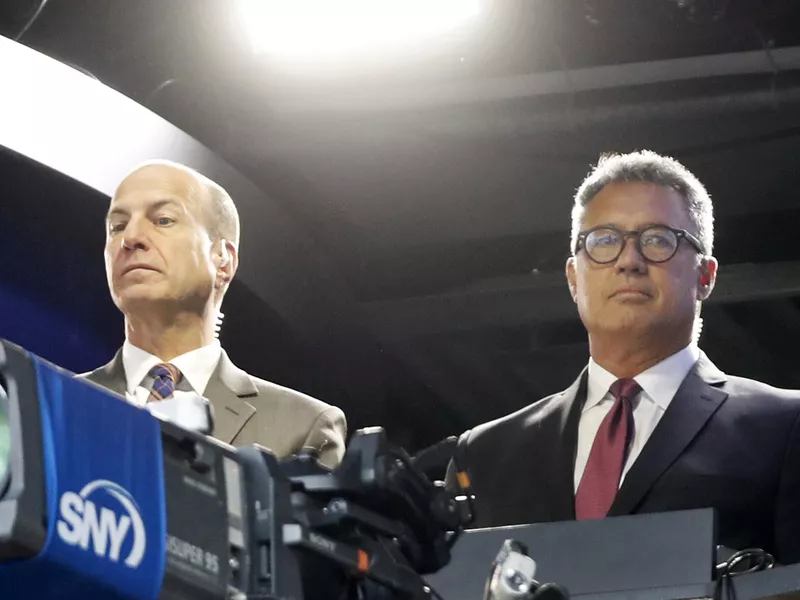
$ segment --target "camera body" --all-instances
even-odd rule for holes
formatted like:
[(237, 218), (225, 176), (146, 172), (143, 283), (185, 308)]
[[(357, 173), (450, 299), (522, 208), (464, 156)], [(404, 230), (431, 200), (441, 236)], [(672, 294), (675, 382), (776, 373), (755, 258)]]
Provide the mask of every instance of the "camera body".
[(470, 516), (464, 502), (419, 472), (406, 452), (389, 444), (382, 428), (356, 431), (341, 464), (332, 471), (318, 463), (312, 452), (280, 460), (267, 449), (256, 445), (236, 448), (163, 420), (113, 394), (0, 339), (0, 383), (7, 393), (0, 410), (9, 449), (4, 487), (0, 489), (0, 582), (5, 598), (84, 598), (93, 596), (112, 598), (312, 600), (329, 597), (410, 600), (422, 600), (431, 597), (422, 575), (434, 572), (449, 562), (451, 548)]

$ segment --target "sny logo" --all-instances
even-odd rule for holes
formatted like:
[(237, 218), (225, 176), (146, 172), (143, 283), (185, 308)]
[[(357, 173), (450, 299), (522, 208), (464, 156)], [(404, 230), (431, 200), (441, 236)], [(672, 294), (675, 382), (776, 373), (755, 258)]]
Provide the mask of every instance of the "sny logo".
[[(124, 564), (132, 569), (138, 567), (143, 558), (146, 546), (144, 525), (135, 501), (129, 492), (114, 482), (106, 480), (96, 480), (86, 485), (79, 493), (65, 492), (61, 497), (59, 504), (60, 518), (57, 523), (57, 531), (59, 536), (66, 544), (88, 550), (91, 537), (93, 552), (100, 557), (106, 557), (113, 562), (118, 562), (123, 544), (131, 529), (133, 536), (133, 543)], [(99, 507), (88, 498), (97, 490), (103, 490), (112, 497), (123, 507), (127, 514), (121, 515), (104, 506)]]

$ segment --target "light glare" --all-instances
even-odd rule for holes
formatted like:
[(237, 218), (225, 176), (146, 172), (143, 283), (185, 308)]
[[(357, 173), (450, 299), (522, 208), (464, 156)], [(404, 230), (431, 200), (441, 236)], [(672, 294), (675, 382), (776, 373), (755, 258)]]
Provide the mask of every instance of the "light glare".
[(302, 58), (336, 58), (349, 54), (411, 43), (444, 34), (467, 23), (478, 14), (480, 0), (241, 0), (243, 19), (255, 51), (274, 55)]

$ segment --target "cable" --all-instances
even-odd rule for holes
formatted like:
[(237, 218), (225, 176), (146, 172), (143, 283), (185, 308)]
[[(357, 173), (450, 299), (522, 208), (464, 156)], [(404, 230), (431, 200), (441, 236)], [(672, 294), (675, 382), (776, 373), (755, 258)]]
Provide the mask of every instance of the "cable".
[(38, 18), (48, 2), (48, 0), (41, 0), (39, 6), (29, 20), (25, 24), (20, 31), (14, 38), (14, 41), (19, 42)]
[[(727, 600), (735, 600), (736, 596), (732, 580), (736, 576), (758, 572), (773, 568), (775, 564), (774, 556), (761, 549), (755, 548), (750, 548), (739, 551), (734, 554), (725, 562), (718, 564), (716, 568), (719, 577), (715, 587), (714, 600), (722, 600), (723, 589), (727, 587)], [(746, 561), (750, 561), (750, 566), (741, 570), (735, 568)]]

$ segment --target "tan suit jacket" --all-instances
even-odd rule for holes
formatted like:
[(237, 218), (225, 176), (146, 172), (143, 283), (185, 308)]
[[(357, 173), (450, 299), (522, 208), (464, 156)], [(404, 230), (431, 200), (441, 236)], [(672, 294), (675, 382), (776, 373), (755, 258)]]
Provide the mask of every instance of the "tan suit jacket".
[[(346, 431), (346, 419), (341, 410), (304, 394), (252, 376), (234, 365), (223, 349), (220, 360), (203, 394), (213, 406), (215, 419), (213, 436), (221, 441), (237, 446), (257, 443), (269, 449), (280, 458), (299, 452), (303, 447), (319, 450), (319, 461), (328, 466), (336, 466), (344, 455)], [(93, 371), (79, 375), (117, 393), (125, 395), (127, 383), (120, 349), (109, 363)]]

